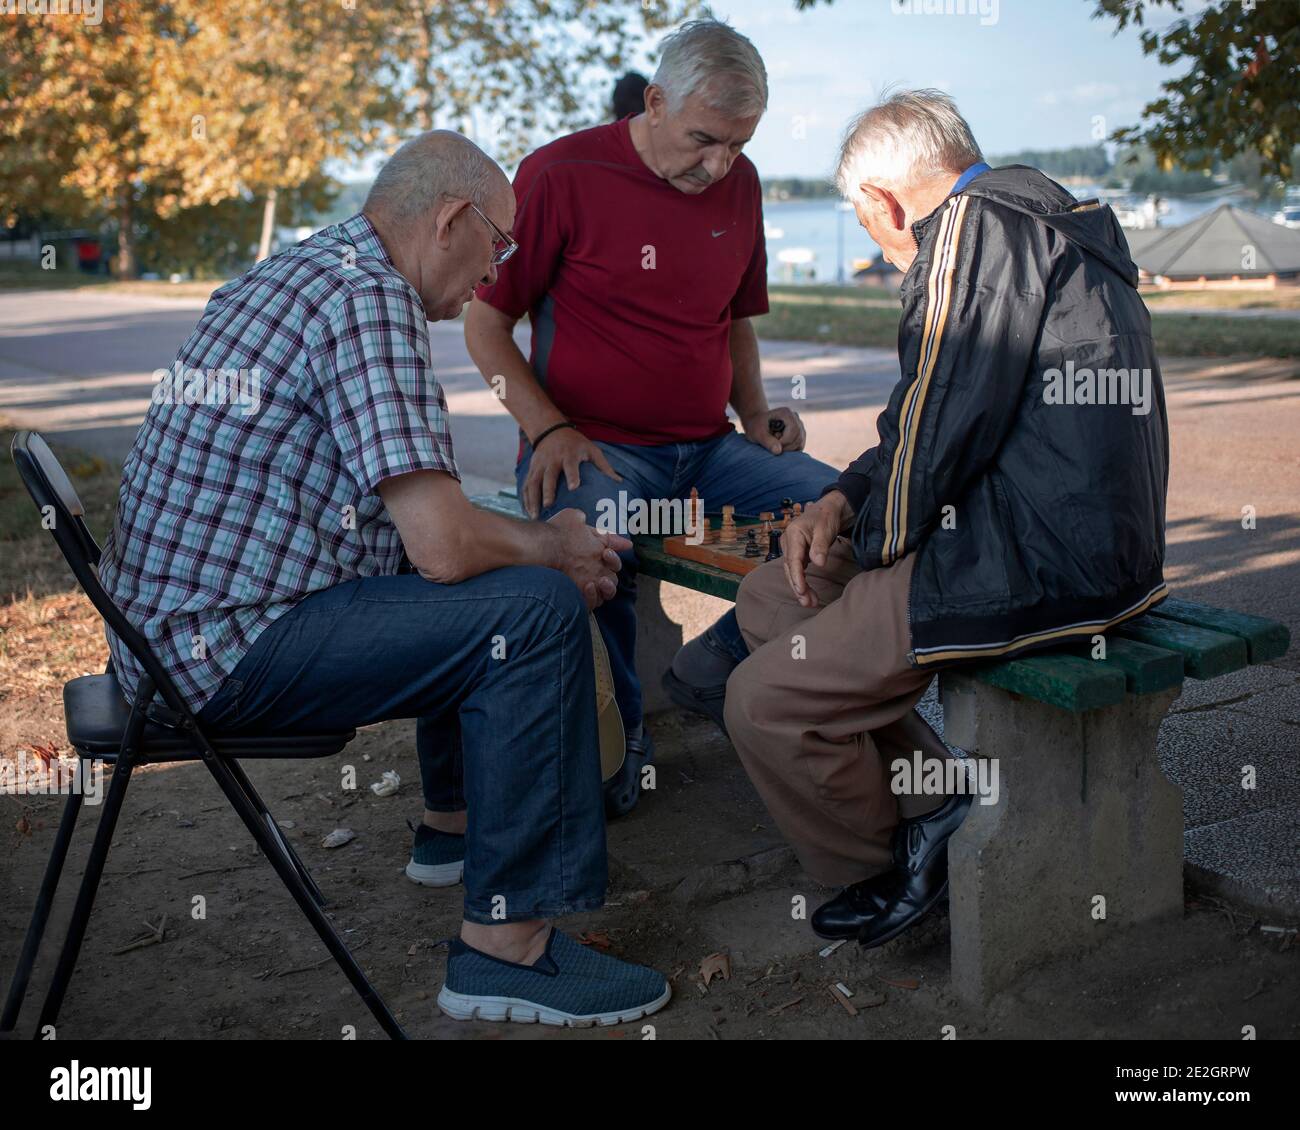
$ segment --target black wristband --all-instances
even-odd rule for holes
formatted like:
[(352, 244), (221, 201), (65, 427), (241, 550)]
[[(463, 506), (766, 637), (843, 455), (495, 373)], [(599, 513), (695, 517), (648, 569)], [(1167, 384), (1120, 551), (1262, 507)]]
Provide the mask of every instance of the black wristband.
[(552, 425), (541, 432), (536, 439), (531, 441), (531, 446), (535, 450), (542, 441), (553, 432), (563, 428), (576, 428), (575, 424), (569, 421), (565, 420)]

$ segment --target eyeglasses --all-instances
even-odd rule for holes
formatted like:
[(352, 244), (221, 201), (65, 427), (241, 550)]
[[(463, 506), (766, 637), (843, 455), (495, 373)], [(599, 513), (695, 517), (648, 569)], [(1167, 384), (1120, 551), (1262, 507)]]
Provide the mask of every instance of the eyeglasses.
[(470, 206), (490, 228), (494, 236), (492, 263), (496, 265), (504, 264), (518, 249), (518, 243), (511, 236), (504, 232), (474, 204), (470, 201)]

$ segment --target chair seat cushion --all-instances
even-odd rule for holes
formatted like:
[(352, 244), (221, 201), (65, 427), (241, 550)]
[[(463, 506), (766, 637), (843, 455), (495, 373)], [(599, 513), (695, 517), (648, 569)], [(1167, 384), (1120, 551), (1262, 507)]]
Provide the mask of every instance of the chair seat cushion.
[[(114, 674), (80, 676), (64, 685), (64, 707), (69, 743), (81, 753), (95, 757), (118, 754), (131, 711)], [(306, 734), (302, 733), (268, 735), (246, 730), (234, 732), (208, 731), (208, 736), (218, 753), (241, 758), (303, 758), (329, 756), (342, 750), (355, 735), (355, 731)], [(139, 753), (147, 757), (176, 754), (198, 756), (195, 747), (184, 731), (169, 728), (150, 721), (145, 726)]]

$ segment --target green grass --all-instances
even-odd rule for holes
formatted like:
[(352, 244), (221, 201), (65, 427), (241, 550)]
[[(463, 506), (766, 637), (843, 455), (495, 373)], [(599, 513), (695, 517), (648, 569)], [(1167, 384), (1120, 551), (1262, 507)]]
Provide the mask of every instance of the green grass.
[(109, 293), (180, 297), (206, 297), (226, 280), (186, 281), (174, 284), (164, 280), (117, 280), (105, 275), (89, 275), (78, 270), (75, 263), (50, 270), (42, 270), (38, 265), (25, 262), (0, 261), (0, 291), (22, 289), (79, 290), (92, 290)]
[[(15, 431), (0, 423), (0, 603), (25, 596), (29, 591), (37, 596), (70, 590), (75, 582), (50, 532), (42, 527), (41, 516), (20, 478), (9, 449)], [(58, 444), (52, 444), (85, 508), (89, 528), (101, 543), (113, 523), (121, 469), (95, 456)]]
[[(899, 317), (897, 298), (881, 301), (891, 293), (874, 288), (834, 287), (772, 287), (770, 313), (754, 321), (759, 338), (771, 340), (802, 340), (852, 346), (896, 348)], [(1151, 321), (1158, 353), (1167, 357), (1209, 357), (1230, 356), (1300, 358), (1300, 319), (1248, 319), (1194, 314), (1162, 313)], [(1205, 291), (1201, 296), (1221, 292)]]

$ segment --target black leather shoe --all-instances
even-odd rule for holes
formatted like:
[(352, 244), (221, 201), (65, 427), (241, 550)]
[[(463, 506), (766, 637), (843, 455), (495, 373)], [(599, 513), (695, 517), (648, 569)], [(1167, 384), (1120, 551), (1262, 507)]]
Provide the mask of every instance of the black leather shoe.
[(604, 785), (604, 804), (607, 821), (629, 814), (636, 806), (641, 792), (641, 773), (643, 766), (653, 763), (653, 743), (648, 732), (643, 730), (642, 735), (639, 739), (628, 738), (625, 744), (626, 750), (623, 764), (619, 772)]
[(719, 728), (725, 737), (729, 737), (725, 723), (724, 713), (726, 689), (726, 683), (710, 687), (695, 687), (678, 678), (670, 668), (664, 672), (661, 682), (668, 697), (677, 705), (689, 711), (710, 718)]
[(865, 949), (886, 944), (920, 919), (941, 900), (948, 886), (947, 840), (963, 822), (974, 796), (967, 793), (951, 796), (940, 808), (923, 816), (900, 821), (892, 837), (894, 867), (887, 872), (847, 887), (843, 892), (814, 912), (811, 923), (814, 933), (827, 938), (855, 937)]

